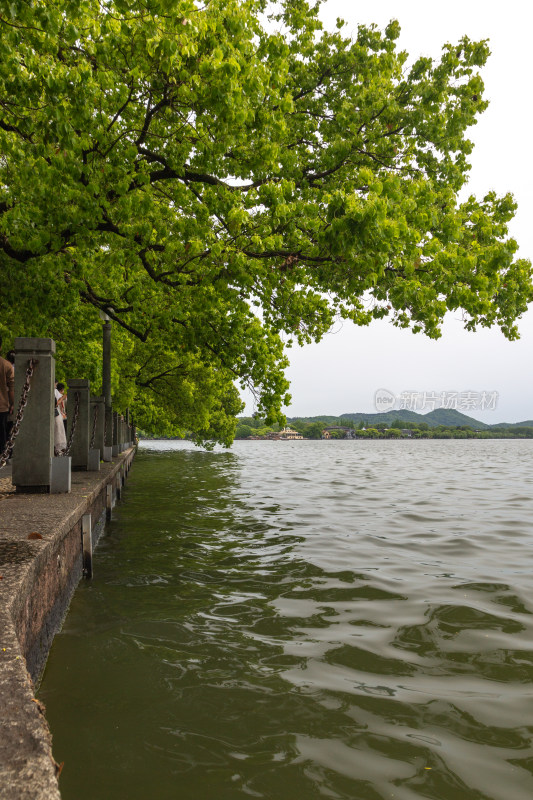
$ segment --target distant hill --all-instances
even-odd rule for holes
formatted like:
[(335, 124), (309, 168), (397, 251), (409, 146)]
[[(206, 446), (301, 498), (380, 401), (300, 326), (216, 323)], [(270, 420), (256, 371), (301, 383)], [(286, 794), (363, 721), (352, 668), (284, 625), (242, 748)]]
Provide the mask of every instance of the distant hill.
[(491, 429), (504, 428), (512, 428), (529, 427), (533, 428), (533, 420), (526, 420), (526, 421), (514, 423), (498, 423), (490, 426)]
[(377, 413), (348, 412), (338, 416), (324, 414), (307, 417), (297, 416), (287, 417), (287, 423), (292, 423), (299, 421), (307, 423), (322, 422), (329, 426), (338, 425), (345, 421), (352, 421), (357, 425), (362, 422), (365, 427), (372, 427), (380, 423), (384, 423), (390, 426), (394, 421), (399, 420), (404, 422), (417, 424), (426, 423), (431, 429), (441, 425), (452, 428), (468, 426), (477, 431), (490, 430), (524, 428), (533, 428), (533, 419), (514, 423), (496, 423), (491, 425), (464, 414), (454, 409), (438, 408), (426, 414), (421, 414), (405, 409)]
[[(327, 415), (318, 415), (320, 416), (304, 417), (299, 416), (291, 417), (287, 417), (287, 422), (289, 423), (293, 421), (300, 420), (307, 423), (316, 422), (322, 422), (333, 425), (338, 423), (341, 417), (337, 416)], [(342, 417), (343, 419), (346, 417)]]
[(424, 419), (431, 427), (435, 427), (439, 425), (452, 426), (469, 426), (477, 430), (490, 429), (490, 425), (477, 420), (453, 409), (438, 408), (425, 415), (422, 415)]
[(389, 425), (396, 420), (400, 420), (412, 423), (425, 423), (432, 427), (443, 425), (449, 427), (469, 426), (475, 430), (487, 430), (493, 428), (533, 427), (533, 421), (528, 421), (510, 424), (502, 423), (491, 425), (464, 414), (454, 409), (438, 408), (425, 414), (421, 414), (405, 409), (377, 413), (348, 412), (338, 416), (320, 415), (309, 417), (288, 417), (288, 422), (299, 420), (306, 422), (324, 422), (328, 424), (337, 424), (342, 420), (350, 420), (357, 424), (362, 422), (367, 428), (380, 423), (385, 423)]
[(371, 414), (357, 413), (347, 413), (340, 416), (344, 419), (350, 419), (357, 423), (362, 422), (369, 426), (379, 423), (385, 423), (389, 424), (398, 419), (403, 421), (417, 423), (415, 422), (426, 421), (422, 419), (423, 415), (404, 409), (400, 410), (396, 410)]
[(389, 424), (396, 419), (401, 419), (410, 422), (417, 422), (422, 421), (422, 415), (406, 410), (378, 413), (348, 413), (337, 416), (325, 415), (321, 415), (310, 417), (287, 417), (288, 422), (299, 420), (306, 422), (325, 422), (329, 424), (337, 424), (342, 420), (351, 420), (357, 423), (362, 422), (369, 426), (373, 425), (380, 422)]
[(343, 420), (350, 420), (357, 424), (362, 423), (367, 427), (372, 427), (379, 423), (385, 423), (389, 425), (396, 420), (400, 420), (411, 423), (426, 423), (430, 427), (436, 427), (440, 425), (448, 427), (456, 427), (469, 426), (475, 430), (485, 430), (507, 428), (519, 428), (526, 427), (533, 428), (533, 419), (515, 423), (496, 423), (491, 425), (466, 415), (454, 409), (438, 408), (425, 414), (421, 414), (405, 409), (376, 413), (348, 412), (338, 416), (326, 415), (320, 415), (308, 417), (295, 416), (286, 418), (289, 423), (299, 420), (307, 423), (316, 422), (323, 422), (329, 425), (339, 424)]

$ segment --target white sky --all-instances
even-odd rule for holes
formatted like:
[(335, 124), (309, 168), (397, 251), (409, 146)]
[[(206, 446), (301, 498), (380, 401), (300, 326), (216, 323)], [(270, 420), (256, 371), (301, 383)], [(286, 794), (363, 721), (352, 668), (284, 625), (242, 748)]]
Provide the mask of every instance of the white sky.
[[(431, 411), (431, 406), (421, 407), (424, 393), (471, 392), (477, 407), (458, 409), (488, 423), (533, 420), (533, 382), (531, 365), (533, 349), (533, 307), (519, 323), (521, 340), (509, 343), (498, 329), (465, 332), (457, 314), (448, 317), (439, 341), (396, 328), (386, 321), (375, 321), (370, 327), (358, 328), (347, 322), (330, 333), (319, 343), (287, 351), (292, 363), (286, 374), (291, 383), (292, 405), (285, 410), (289, 417), (375, 411), (374, 393), (384, 387), (397, 396), (408, 391), (417, 393), (420, 412)], [(489, 39), (492, 54), (482, 74), (490, 106), (467, 135), (475, 142), (468, 191), (479, 197), (491, 188), (500, 193), (513, 192), (519, 208), (510, 230), (520, 245), (520, 257), (533, 258), (533, 185), (532, 154), (533, 108), (530, 82), (532, 75), (530, 44), (533, 4), (524, 0), (509, 0), (505, 3), (488, 0), (449, 0), (445, 3), (432, 3), (427, 0), (375, 0), (371, 3), (346, 0), (325, 0), (321, 16), (327, 27), (332, 29), (338, 16), (348, 23), (345, 32), (356, 34), (358, 24), (375, 22), (382, 29), (392, 17), (400, 21), (402, 32), (398, 45), (412, 56), (426, 55), (438, 57), (443, 43), (456, 41), (466, 34), (473, 40)], [(482, 410), (481, 392), (499, 392), (495, 410)], [(249, 401), (245, 413), (252, 413), (254, 407)]]

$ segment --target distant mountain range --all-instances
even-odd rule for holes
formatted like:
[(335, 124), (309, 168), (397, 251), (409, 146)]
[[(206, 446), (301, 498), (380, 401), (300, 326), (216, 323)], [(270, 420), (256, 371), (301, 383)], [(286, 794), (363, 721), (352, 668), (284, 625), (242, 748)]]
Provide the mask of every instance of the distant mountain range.
[(309, 417), (287, 417), (288, 422), (299, 420), (307, 422), (325, 422), (332, 425), (337, 424), (342, 420), (350, 420), (358, 424), (362, 421), (366, 427), (371, 427), (379, 423), (385, 423), (389, 425), (396, 420), (401, 420), (412, 423), (426, 423), (430, 427), (436, 427), (442, 425), (449, 427), (469, 426), (475, 430), (484, 430), (504, 428), (533, 427), (533, 420), (528, 420), (516, 423), (499, 423), (491, 425), (480, 421), (461, 413), (454, 409), (439, 408), (425, 414), (421, 414), (407, 410), (395, 410), (379, 413), (346, 413), (338, 416), (324, 415)]

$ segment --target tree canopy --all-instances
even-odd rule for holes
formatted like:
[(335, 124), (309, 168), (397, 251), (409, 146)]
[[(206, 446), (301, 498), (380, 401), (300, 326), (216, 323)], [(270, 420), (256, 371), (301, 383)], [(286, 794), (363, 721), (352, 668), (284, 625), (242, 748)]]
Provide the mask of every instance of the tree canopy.
[(497, 325), (509, 339), (517, 336), (516, 321), (533, 298), (531, 263), (515, 257), (517, 246), (507, 229), (516, 207), (510, 195), (457, 199), (467, 179), (471, 146), (466, 132), (486, 106), (479, 70), (489, 55), (487, 42), (444, 44), (440, 61), (420, 57), (407, 67), (408, 55), (395, 47), (400, 25), (393, 20), (384, 31), (361, 25), (355, 39), (345, 37), (341, 20), (335, 32), (323, 30), (315, 7), (302, 0), (203, 0), (0, 0), (0, 330), (6, 342), (14, 335), (53, 336), (64, 375), (100, 381), (100, 324), (96, 310), (104, 310), (114, 321), (114, 399), (135, 408), (139, 424), (153, 432), (191, 429), (198, 440), (231, 441), (240, 404), (236, 383), (254, 387), (258, 411), (269, 421), (279, 420), (287, 394), (285, 346), (320, 339), (339, 315), (363, 326), (380, 317), (436, 338), (446, 310), (463, 310), (466, 328)]

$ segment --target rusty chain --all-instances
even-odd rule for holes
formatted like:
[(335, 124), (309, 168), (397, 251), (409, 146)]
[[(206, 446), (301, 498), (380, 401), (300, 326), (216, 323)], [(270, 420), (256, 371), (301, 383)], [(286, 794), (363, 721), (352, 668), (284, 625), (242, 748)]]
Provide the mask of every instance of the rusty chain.
[(38, 362), (36, 359), (29, 359), (24, 385), (21, 393), (21, 397), (18, 408), (16, 418), (4, 450), (0, 457), (0, 468), (4, 467), (7, 461), (15, 440), (19, 431), (20, 425), (22, 421), (27, 403), (27, 399), (31, 385), (31, 380), (35, 367)]
[(93, 450), (96, 436), (96, 429), (98, 414), (98, 406), (96, 403), (94, 407), (93, 420), (92, 431), (89, 449)]
[(70, 452), (72, 446), (77, 423), (79, 412), (81, 393), (76, 391), (75, 396), (75, 405), (73, 419), (69, 438), (67, 444), (66, 448), (59, 454), (62, 456), (68, 456)]

